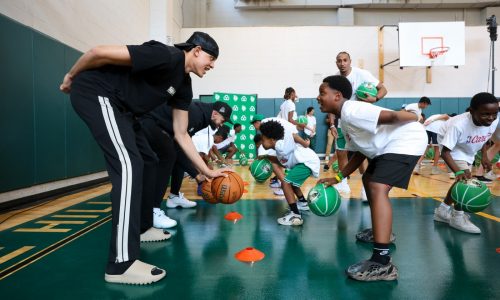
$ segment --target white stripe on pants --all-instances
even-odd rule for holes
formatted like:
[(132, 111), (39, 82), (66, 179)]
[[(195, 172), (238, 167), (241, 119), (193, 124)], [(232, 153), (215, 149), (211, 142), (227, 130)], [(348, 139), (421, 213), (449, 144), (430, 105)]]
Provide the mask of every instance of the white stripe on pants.
[(129, 227), (130, 208), (132, 183), (132, 166), (129, 155), (121, 137), (115, 118), (113, 110), (108, 98), (99, 96), (99, 101), (108, 133), (113, 144), (118, 154), (122, 170), (122, 176), (119, 218), (118, 223), (116, 244), (117, 252), (116, 263), (127, 261), (129, 261), (128, 245)]

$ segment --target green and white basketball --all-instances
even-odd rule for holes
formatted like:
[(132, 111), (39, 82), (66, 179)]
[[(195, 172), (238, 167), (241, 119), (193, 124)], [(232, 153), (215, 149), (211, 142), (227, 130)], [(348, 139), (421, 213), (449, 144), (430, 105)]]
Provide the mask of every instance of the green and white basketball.
[(375, 85), (372, 83), (368, 82), (364, 82), (358, 87), (356, 91), (356, 95), (359, 99), (364, 100), (367, 98), (366, 94), (370, 95), (370, 96), (374, 97), (376, 96), (378, 91), (377, 90), (376, 85)]
[(457, 182), (452, 188), (451, 194), (451, 198), (455, 201), (455, 207), (463, 210), (463, 211), (472, 213), (479, 212), (483, 210), (488, 207), (491, 202), (491, 193), (489, 189), (485, 184), (480, 181), (476, 179), (469, 179), (471, 180)]
[(339, 167), (338, 160), (334, 162), (333, 162), (331, 166), (334, 172), (339, 172)]
[(341, 202), (341, 198), (337, 190), (332, 186), (327, 187), (323, 184), (318, 184), (310, 190), (307, 197), (308, 205), (310, 209), (315, 215), (322, 216), (329, 216), (335, 213), (339, 209)]
[(428, 159), (434, 159), (435, 152), (433, 147), (431, 147), (426, 151), (425, 156)]
[(251, 174), (255, 179), (258, 182), (263, 182), (267, 180), (272, 174), (273, 170), (272, 171), (272, 166), (269, 160), (265, 159), (261, 159), (259, 160), (254, 160), (250, 166), (250, 170)]
[(300, 115), (297, 119), (297, 123), (302, 124), (308, 125), (306, 124), (308, 124), (308, 120), (306, 116)]
[(239, 162), (241, 166), (245, 166), (248, 165), (248, 159), (244, 156), (240, 156)]

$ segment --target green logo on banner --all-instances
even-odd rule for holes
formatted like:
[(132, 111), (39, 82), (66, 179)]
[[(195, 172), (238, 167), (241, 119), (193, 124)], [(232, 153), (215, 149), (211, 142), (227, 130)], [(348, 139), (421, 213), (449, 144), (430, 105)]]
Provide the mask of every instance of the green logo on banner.
[[(255, 135), (255, 129), (250, 123), (256, 111), (256, 103), (257, 95), (253, 94), (238, 94), (219, 92), (215, 92), (214, 97), (215, 101), (222, 99), (227, 102), (233, 111), (231, 118), (234, 123), (240, 123), (242, 126), (242, 131), (237, 136), (234, 143), (241, 153), (245, 154), (247, 158), (256, 158), (255, 147), (253, 142), (253, 138)], [(240, 153), (238, 153), (235, 158), (239, 160)]]

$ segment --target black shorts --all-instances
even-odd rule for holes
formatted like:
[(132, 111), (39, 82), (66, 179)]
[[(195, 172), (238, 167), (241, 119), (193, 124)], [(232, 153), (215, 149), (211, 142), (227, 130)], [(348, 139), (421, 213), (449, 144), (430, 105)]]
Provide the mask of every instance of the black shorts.
[(412, 172), (418, 161), (421, 156), (388, 153), (381, 155), (369, 160), (369, 164), (365, 173), (371, 175), (371, 181), (401, 188), (407, 189)]
[(429, 131), (426, 131), (428, 138), (428, 144), (434, 145), (438, 145), (437, 138), (437, 133)]

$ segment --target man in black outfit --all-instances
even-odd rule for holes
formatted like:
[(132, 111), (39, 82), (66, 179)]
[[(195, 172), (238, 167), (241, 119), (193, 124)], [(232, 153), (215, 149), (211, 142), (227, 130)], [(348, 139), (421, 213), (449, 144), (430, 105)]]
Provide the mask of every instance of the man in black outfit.
[(72, 105), (77, 113), (85, 122), (104, 153), (108, 173), (113, 187), (111, 192), (112, 210), (112, 232), (108, 262), (105, 273), (106, 282), (137, 284), (148, 284), (162, 279), (166, 273), (163, 269), (139, 261), (140, 241), (156, 241), (168, 239), (170, 234), (152, 227), (152, 199), (143, 198), (143, 190), (148, 190), (147, 184), (153, 182), (155, 166), (158, 160), (148, 144), (137, 121), (137, 117), (164, 103), (172, 106), (174, 136), (196, 167), (208, 177), (224, 176), (221, 170), (210, 170), (199, 156), (187, 132), (188, 116), (187, 110), (192, 99), (191, 72), (202, 78), (213, 67), (219, 53), (218, 45), (207, 33), (195, 32), (186, 42), (172, 47), (152, 40), (141, 45), (115, 46), (98, 46), (83, 54), (65, 76), (59, 90), (70, 94)]
[[(167, 228), (175, 226), (176, 222), (166, 216), (164, 212), (160, 207), (168, 185), (169, 180), (171, 179), (171, 194), (167, 201), (167, 207), (173, 208), (178, 206), (185, 207), (194, 207), (196, 203), (183, 198), (179, 191), (182, 183), (183, 177), (185, 171), (200, 183), (204, 180), (204, 177), (196, 170), (179, 145), (172, 137), (174, 133), (172, 115), (172, 109), (169, 105), (163, 104), (145, 115), (141, 120), (141, 126), (149, 143), (159, 159), (157, 166), (156, 179), (156, 184), (152, 198), (154, 199), (153, 208), (153, 226), (157, 228)], [(219, 127), (225, 122), (231, 122), (230, 118), (232, 111), (231, 107), (226, 103), (218, 101), (213, 103), (192, 102), (188, 111), (189, 119), (187, 132), (192, 137), (196, 132), (210, 126), (213, 130)]]

